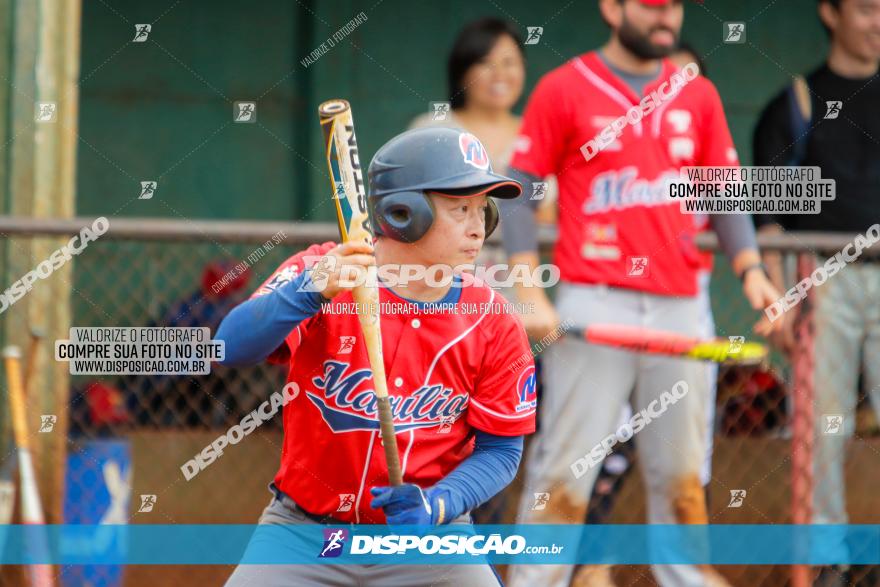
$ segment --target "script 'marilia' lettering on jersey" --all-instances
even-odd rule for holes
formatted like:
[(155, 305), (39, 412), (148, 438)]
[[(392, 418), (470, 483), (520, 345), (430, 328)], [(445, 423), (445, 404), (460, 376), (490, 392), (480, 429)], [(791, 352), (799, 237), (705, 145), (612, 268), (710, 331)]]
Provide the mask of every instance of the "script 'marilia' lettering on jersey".
[[(368, 368), (345, 374), (351, 368), (348, 363), (330, 360), (324, 363), (325, 375), (312, 380), (317, 392), (306, 392), (307, 396), (320, 411), (323, 419), (333, 432), (345, 432), (357, 430), (375, 431), (379, 429), (375, 391), (361, 384), (370, 381), (372, 373)], [(389, 396), (396, 431), (400, 432), (412, 429), (439, 426), (448, 418), (457, 419), (467, 406), (468, 393), (454, 394), (453, 390), (439, 384), (419, 387), (408, 398), (401, 395)]]
[(583, 211), (588, 214), (618, 210), (636, 206), (669, 205), (668, 186), (679, 179), (679, 174), (674, 172), (666, 172), (654, 180), (639, 179), (638, 174), (638, 168), (630, 166), (620, 170), (609, 171), (597, 175), (592, 185), (591, 197), (584, 202)]

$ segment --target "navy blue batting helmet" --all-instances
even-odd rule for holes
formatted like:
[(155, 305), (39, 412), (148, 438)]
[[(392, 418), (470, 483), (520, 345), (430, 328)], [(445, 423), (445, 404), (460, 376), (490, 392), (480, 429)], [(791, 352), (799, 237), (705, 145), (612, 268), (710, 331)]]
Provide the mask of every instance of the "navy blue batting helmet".
[[(463, 130), (443, 127), (428, 127), (407, 131), (393, 138), (380, 148), (373, 158), (368, 169), (369, 189), (369, 208), (375, 234), (411, 244), (425, 235), (434, 220), (434, 210), (426, 192), (436, 192), (448, 196), (471, 196), (483, 194), (497, 198), (509, 199), (517, 197), (522, 193), (522, 186), (512, 179), (493, 172), (486, 150), (474, 135)], [(485, 227), (486, 238), (497, 227), (499, 215), (496, 204), (489, 197)]]

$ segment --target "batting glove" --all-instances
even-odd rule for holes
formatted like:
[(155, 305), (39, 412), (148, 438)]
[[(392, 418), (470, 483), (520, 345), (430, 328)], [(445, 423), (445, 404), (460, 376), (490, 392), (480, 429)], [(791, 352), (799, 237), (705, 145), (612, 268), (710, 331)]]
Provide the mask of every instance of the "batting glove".
[(370, 504), (373, 509), (383, 508), (388, 524), (433, 525), (441, 524), (448, 521), (445, 514), (446, 500), (443, 496), (445, 491), (432, 488), (424, 490), (415, 484), (404, 484), (399, 486), (391, 487), (387, 486), (371, 488), (371, 493), (374, 497)]

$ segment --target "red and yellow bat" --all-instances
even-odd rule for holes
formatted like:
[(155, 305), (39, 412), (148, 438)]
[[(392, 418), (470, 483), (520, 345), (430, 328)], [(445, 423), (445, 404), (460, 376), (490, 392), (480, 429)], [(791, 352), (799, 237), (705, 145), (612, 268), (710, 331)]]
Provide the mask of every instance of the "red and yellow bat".
[(749, 365), (760, 364), (766, 360), (768, 351), (765, 345), (740, 339), (704, 338), (686, 336), (682, 334), (639, 327), (609, 324), (594, 324), (585, 329), (573, 328), (567, 331), (568, 336), (582, 339), (590, 343), (620, 348), (636, 352), (680, 357), (710, 362)]
[[(36, 475), (31, 456), (21, 368), (21, 353), (17, 346), (9, 346), (4, 349), (3, 355), (6, 372), (8, 393), (14, 440), (16, 445), (19, 469), (22, 522), (27, 525), (44, 525), (45, 521), (37, 485)], [(31, 587), (50, 587), (55, 583), (51, 565), (45, 564), (28, 565)], [(33, 533), (37, 543), (28, 545), (31, 552), (41, 558), (48, 550), (45, 534)]]
[[(337, 99), (323, 102), (319, 107), (319, 119), (322, 127), (330, 178), (342, 243), (359, 239), (372, 245), (373, 235), (369, 218), (362, 170), (360, 164), (351, 108), (346, 100)], [(382, 348), (382, 343), (379, 316), (379, 293), (377, 287), (363, 285), (355, 288), (352, 293), (355, 301), (363, 311), (359, 311), (359, 317), (372, 370), (381, 434), (391, 485), (401, 485), (402, 478), (392, 412), (388, 395)]]

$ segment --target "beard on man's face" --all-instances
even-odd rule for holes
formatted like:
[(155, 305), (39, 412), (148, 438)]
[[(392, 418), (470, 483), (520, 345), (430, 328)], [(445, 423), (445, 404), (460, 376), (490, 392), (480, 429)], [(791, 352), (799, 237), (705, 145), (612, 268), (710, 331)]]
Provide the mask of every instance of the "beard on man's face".
[[(640, 31), (624, 18), (622, 23), (617, 32), (619, 40), (624, 47), (641, 59), (656, 59), (666, 57), (675, 51), (677, 47), (679, 39), (678, 34), (674, 31), (666, 27), (659, 26), (651, 29), (646, 33)], [(668, 46), (654, 44), (650, 40), (650, 35), (656, 30), (665, 30), (671, 33), (674, 38), (674, 43)]]

